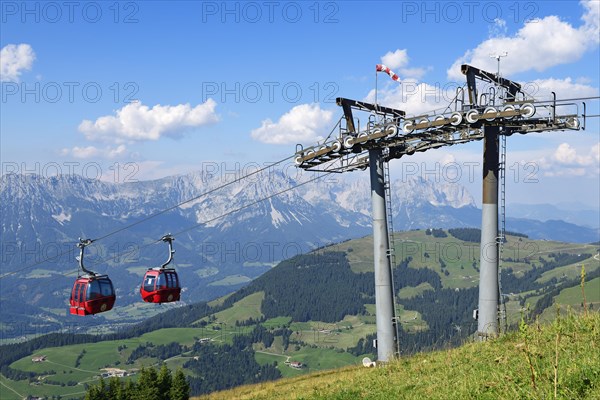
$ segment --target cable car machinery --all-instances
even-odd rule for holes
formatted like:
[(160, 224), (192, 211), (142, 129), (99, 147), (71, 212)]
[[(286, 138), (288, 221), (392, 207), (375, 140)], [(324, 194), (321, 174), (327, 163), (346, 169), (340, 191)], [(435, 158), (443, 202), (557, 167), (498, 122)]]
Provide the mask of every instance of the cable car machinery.
[[(548, 131), (585, 130), (587, 104), (579, 99), (557, 100), (553, 91), (551, 100), (540, 101), (526, 94), (520, 84), (466, 64), (461, 66), (461, 71), (466, 77), (466, 86), (457, 88), (455, 97), (444, 111), (408, 117), (404, 111), (369, 103), (343, 98), (336, 98), (337, 105), (342, 107), (343, 115), (327, 138), (321, 143), (305, 148), (300, 144), (296, 145), (295, 164), (306, 171), (333, 172), (346, 172), (370, 168), (373, 222), (378, 359), (384, 363), (399, 352), (397, 337), (394, 297), (390, 260), (393, 249), (390, 249), (386, 221), (392, 217), (386, 215), (386, 198), (385, 193), (387, 164), (390, 160), (437, 148), (475, 141), (483, 140), (483, 189), (480, 267), (480, 288), (478, 318), (478, 337), (483, 338), (498, 335), (498, 244), (504, 240), (498, 236), (498, 173), (500, 169), (499, 137), (519, 133), (523, 134)], [(368, 122), (362, 128), (359, 119), (354, 119), (353, 110), (369, 113)], [(477, 81), (487, 85), (483, 93), (478, 94)], [(337, 129), (337, 138), (330, 138)]]
[[(454, 110), (449, 106), (441, 113), (407, 117), (404, 111), (369, 103), (343, 98), (336, 98), (337, 105), (341, 106), (344, 114), (336, 126), (339, 130), (338, 137), (310, 147), (297, 146), (295, 162), (298, 167), (309, 171), (332, 172), (344, 172), (366, 168), (368, 164), (367, 150), (377, 148), (386, 150), (385, 161), (436, 148), (484, 139), (483, 128), (491, 126), (502, 128), (500, 134), (509, 136), (516, 132), (523, 133), (563, 130), (585, 130), (585, 102), (581, 103), (584, 112), (579, 112), (579, 102), (555, 100), (537, 101), (522, 91), (520, 84), (468, 65), (462, 65), (461, 70), (466, 76), (467, 83), (468, 103), (464, 99), (465, 87), (459, 87), (453, 100)], [(502, 104), (498, 106), (494, 103), (499, 96), (494, 87), (479, 95), (476, 85), (476, 79), (499, 86), (507, 92)], [(352, 110), (371, 112), (365, 128), (361, 130), (360, 120), (355, 121)], [(575, 112), (559, 113), (564, 107), (575, 107)], [(583, 124), (580, 128), (579, 118), (583, 118)]]

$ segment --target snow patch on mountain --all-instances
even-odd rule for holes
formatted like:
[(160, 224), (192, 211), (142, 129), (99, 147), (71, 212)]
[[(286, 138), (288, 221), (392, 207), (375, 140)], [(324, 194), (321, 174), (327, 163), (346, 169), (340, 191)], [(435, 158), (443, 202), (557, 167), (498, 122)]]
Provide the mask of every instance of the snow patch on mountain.
[(66, 214), (68, 213), (61, 212), (60, 214), (56, 215), (52, 215), (53, 218), (62, 225), (65, 223), (63, 222), (69, 222), (71, 219), (71, 214)]
[(280, 212), (274, 208), (273, 204), (271, 199), (269, 199), (270, 211), (271, 221), (274, 227), (278, 228), (282, 225), (283, 225), (287, 222), (286, 219), (281, 212)]

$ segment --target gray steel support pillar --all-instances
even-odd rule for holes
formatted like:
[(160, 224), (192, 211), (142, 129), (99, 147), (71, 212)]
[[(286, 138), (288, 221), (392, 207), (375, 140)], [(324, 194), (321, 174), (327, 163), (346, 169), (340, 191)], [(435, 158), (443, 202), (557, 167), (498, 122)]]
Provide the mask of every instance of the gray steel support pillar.
[(374, 250), (374, 267), (376, 314), (377, 342), (377, 354), (379, 362), (388, 362), (394, 357), (395, 348), (394, 309), (392, 280), (389, 256), (389, 245), (387, 225), (385, 195), (383, 162), (381, 149), (370, 149), (369, 154), (372, 206), (372, 215)]
[(491, 126), (484, 126), (483, 155), (483, 180), (482, 203), (482, 215), (480, 257), (480, 274), (478, 320), (478, 336), (480, 340), (485, 340), (488, 336), (498, 336), (498, 302), (499, 298), (498, 279), (498, 245), (497, 241), (498, 231), (498, 179), (499, 157), (499, 127)]

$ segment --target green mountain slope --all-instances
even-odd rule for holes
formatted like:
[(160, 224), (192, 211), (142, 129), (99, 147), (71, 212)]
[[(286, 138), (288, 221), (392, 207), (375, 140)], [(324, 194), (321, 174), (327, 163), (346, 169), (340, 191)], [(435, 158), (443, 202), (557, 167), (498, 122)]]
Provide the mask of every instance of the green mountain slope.
[[(64, 398), (80, 398), (86, 384), (94, 383), (104, 368), (118, 368), (134, 374), (141, 367), (165, 362), (171, 369), (182, 368), (189, 377), (194, 393), (199, 394), (247, 383), (300, 375), (358, 364), (365, 355), (373, 357), (372, 340), (376, 331), (372, 263), (372, 240), (368, 237), (342, 243), (284, 261), (237, 292), (207, 304), (201, 303), (169, 310), (127, 330), (100, 337), (65, 334), (42, 337), (30, 342), (0, 348), (1, 399), (23, 398), (27, 395), (60, 395)], [(402, 355), (460, 345), (468, 341), (477, 326), (471, 311), (477, 307), (478, 288), (478, 244), (452, 236), (444, 230), (403, 232), (396, 234), (396, 251), (398, 264), (394, 271)], [(586, 300), (591, 310), (600, 310), (600, 262), (596, 259), (599, 246), (530, 240), (524, 237), (509, 236), (503, 257), (503, 280), (509, 323), (516, 324), (523, 316), (551, 320), (556, 318), (555, 301), (576, 310), (581, 308), (582, 298), (579, 283), (582, 263), (587, 271)], [(34, 356), (46, 356), (46, 361), (38, 363), (31, 362)], [(223, 365), (244, 366), (238, 373)]]
[(594, 313), (586, 317), (570, 315), (559, 319), (549, 325), (522, 325), (519, 332), (515, 332), (489, 342), (468, 344), (456, 349), (419, 354), (392, 362), (388, 366), (367, 369), (361, 366), (355, 366), (257, 385), (240, 387), (229, 391), (218, 392), (197, 399), (387, 399), (533, 399), (548, 398), (571, 399), (600, 399), (600, 314)]

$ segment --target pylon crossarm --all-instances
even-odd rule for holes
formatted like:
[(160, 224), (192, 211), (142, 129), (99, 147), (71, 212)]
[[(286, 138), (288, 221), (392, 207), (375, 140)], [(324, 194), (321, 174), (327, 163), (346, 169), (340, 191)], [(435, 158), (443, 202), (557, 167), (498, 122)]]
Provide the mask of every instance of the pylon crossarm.
[[(414, 119), (399, 120), (394, 123), (370, 126), (365, 130), (353, 135), (342, 135), (338, 138), (322, 145), (299, 149), (296, 154), (295, 162), (298, 167), (309, 170), (329, 171), (333, 169), (352, 170), (361, 169), (351, 163), (356, 160), (356, 154), (367, 154), (369, 149), (378, 148), (394, 148), (395, 159), (421, 151), (483, 139), (482, 125), (502, 127), (500, 135), (510, 135), (516, 132), (524, 133), (535, 132), (577, 130), (581, 129), (580, 114), (572, 113), (551, 116), (561, 104), (554, 106), (547, 104), (537, 108), (531, 103), (525, 103), (518, 110), (512, 105), (505, 107), (503, 111), (499, 111), (493, 107), (488, 107), (481, 113), (476, 109), (472, 109), (463, 114), (446, 116), (431, 116), (431, 120), (422, 116), (417, 124)], [(334, 163), (338, 160), (342, 160), (338, 166), (318, 168), (321, 164)]]

